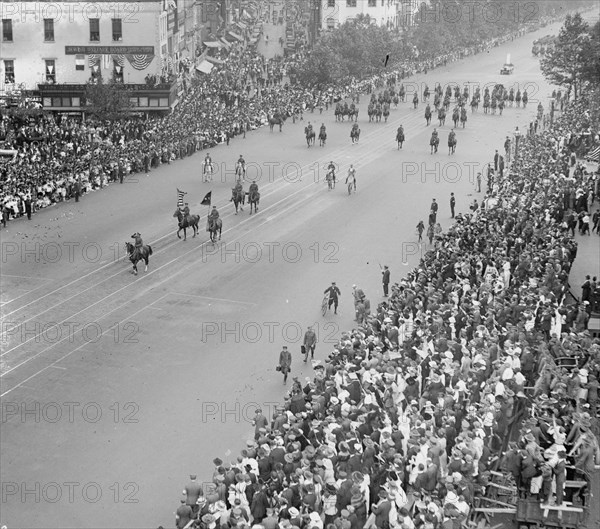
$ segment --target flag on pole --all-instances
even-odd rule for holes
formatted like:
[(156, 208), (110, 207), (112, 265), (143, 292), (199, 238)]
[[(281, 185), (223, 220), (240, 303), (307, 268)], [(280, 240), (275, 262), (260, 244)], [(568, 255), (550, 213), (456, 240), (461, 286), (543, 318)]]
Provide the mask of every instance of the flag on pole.
[(177, 202), (177, 207), (179, 208), (183, 208), (184, 204), (184, 198), (183, 198), (187, 193), (178, 189), (177, 190), (178, 199)]
[(212, 190), (210, 193), (209, 191), (203, 199), (200, 205), (206, 206), (210, 206), (211, 204)]
[(595, 149), (588, 153), (586, 158), (590, 161), (596, 162), (600, 162), (600, 147), (595, 148)]

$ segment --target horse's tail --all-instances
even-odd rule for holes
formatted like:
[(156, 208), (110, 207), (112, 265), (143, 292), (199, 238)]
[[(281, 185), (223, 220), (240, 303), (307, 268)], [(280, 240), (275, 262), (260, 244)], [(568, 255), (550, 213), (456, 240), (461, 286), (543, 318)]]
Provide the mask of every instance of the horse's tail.
[(152, 255), (153, 253), (153, 251), (150, 245), (148, 245), (148, 255)]

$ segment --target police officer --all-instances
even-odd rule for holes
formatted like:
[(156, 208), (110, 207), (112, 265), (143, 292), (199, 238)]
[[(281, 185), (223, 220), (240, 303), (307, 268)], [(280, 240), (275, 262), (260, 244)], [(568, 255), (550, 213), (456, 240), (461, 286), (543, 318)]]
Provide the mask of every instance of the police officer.
[(141, 252), (141, 250), (143, 246), (143, 241), (140, 233), (136, 232), (130, 237), (135, 240), (134, 242), (134, 246), (135, 248), (134, 253), (132, 257), (137, 257)]

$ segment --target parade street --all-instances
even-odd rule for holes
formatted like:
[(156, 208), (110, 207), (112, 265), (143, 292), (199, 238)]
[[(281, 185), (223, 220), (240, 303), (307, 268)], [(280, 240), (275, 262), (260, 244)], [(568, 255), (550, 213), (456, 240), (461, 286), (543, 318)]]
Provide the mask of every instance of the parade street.
[[(538, 59), (531, 54), (532, 40), (559, 30), (557, 23), (483, 53), (404, 80), (407, 98), (392, 110), (387, 123), (368, 123), (368, 95), (360, 95), (360, 141), (352, 145), (349, 122), (336, 122), (332, 109), (305, 113), (302, 121), (287, 120), (281, 132), (264, 127), (209, 151), (217, 169), (212, 183), (202, 183), (201, 164), (206, 152), (127, 178), (124, 183), (38, 212), (31, 221), (11, 222), (2, 239), (2, 286), (1, 426), (2, 521), (16, 520), (9, 528), (74, 528), (171, 527), (182, 487), (190, 473), (211, 477), (213, 458), (232, 459), (255, 431), (250, 421), (259, 406), (268, 418), (272, 407), (283, 399), (282, 375), (274, 370), (283, 345), (292, 352), (292, 377), (313, 377), (311, 363), (304, 363), (299, 350), (306, 327), (313, 325), (318, 337), (315, 360), (327, 357), (342, 330), (354, 328), (353, 284), (359, 283), (374, 307), (382, 300), (381, 266), (388, 265), (394, 284), (417, 264), (428, 243), (417, 244), (416, 224), (427, 219), (433, 198), (439, 203), (438, 220), (445, 231), (451, 224), (450, 193), (456, 194), (456, 212), (469, 212), (470, 204), (484, 197), (486, 166), (509, 135), (513, 143), (516, 125), (525, 134), (540, 101), (547, 112), (552, 89), (540, 75)], [(501, 116), (469, 111), (465, 129), (458, 125), (456, 154), (448, 155), (447, 138), (452, 126), (452, 103), (444, 126), (439, 127), (435, 113), (431, 125), (425, 126), (423, 92), (426, 83), (432, 91), (436, 83), (492, 89), (495, 83), (528, 91), (527, 108), (507, 107)], [(256, 179), (261, 195), (258, 213), (250, 215), (247, 203), (238, 215), (229, 199), (235, 182), (234, 165), (241, 153), (249, 166), (244, 191)], [(176, 236), (177, 189), (184, 191), (191, 213), (201, 215), (198, 237), (188, 230), (186, 242)], [(141, 261), (135, 277), (123, 246), (137, 231), (153, 249), (147, 273)], [(221, 240), (211, 245), (205, 227), (209, 207), (199, 205), (209, 191), (224, 223)], [(322, 292), (335, 281), (342, 292), (338, 314), (321, 315)], [(327, 128), (327, 146), (307, 146), (303, 131), (309, 120), (317, 132), (323, 122)], [(344, 182), (350, 163), (356, 168), (357, 191), (349, 196)], [(325, 173), (330, 160), (338, 166), (336, 188), (328, 191)], [(429, 139), (435, 126), (440, 134), (439, 152), (430, 155)], [(515, 67), (513, 75), (499, 75), (508, 53)], [(402, 123), (407, 140), (399, 151), (394, 136)], [(421, 101), (415, 111), (411, 102), (416, 88)], [(477, 193), (477, 172), (483, 172), (482, 192)]]

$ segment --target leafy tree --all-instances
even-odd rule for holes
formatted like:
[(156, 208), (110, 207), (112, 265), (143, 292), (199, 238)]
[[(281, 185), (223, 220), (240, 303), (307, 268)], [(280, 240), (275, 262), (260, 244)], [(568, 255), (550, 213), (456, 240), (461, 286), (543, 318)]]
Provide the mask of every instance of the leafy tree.
[(124, 85), (111, 80), (106, 84), (101, 76), (99, 76), (96, 83), (88, 82), (85, 89), (84, 96), (87, 105), (85, 111), (101, 120), (108, 120), (113, 121), (122, 118), (132, 107), (130, 100), (130, 92)]
[(585, 57), (586, 64), (584, 66), (582, 73), (582, 81), (588, 83), (592, 88), (596, 88), (600, 87), (600, 20), (593, 27), (590, 32), (590, 43), (588, 53)]
[(560, 30), (555, 46), (542, 57), (540, 63), (542, 72), (548, 81), (555, 85), (567, 87), (568, 91), (573, 89), (574, 97), (577, 98), (584, 78), (584, 74), (589, 64), (589, 58), (592, 54), (592, 40), (589, 26), (577, 12), (574, 16), (567, 15), (564, 26)]

